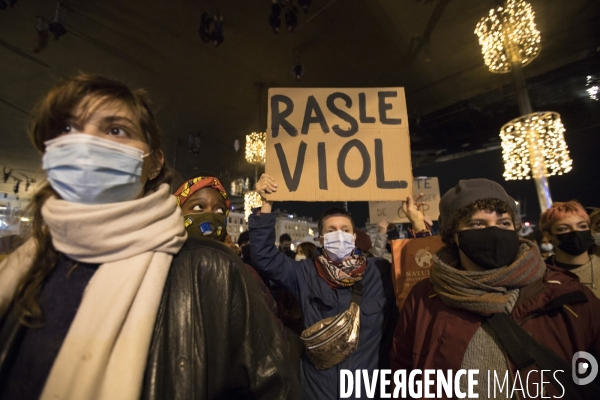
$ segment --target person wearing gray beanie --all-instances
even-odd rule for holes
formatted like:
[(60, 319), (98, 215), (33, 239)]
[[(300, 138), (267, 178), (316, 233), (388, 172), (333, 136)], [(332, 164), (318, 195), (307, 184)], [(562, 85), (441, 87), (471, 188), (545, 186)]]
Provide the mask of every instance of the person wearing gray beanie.
[(478, 200), (483, 199), (497, 199), (505, 202), (513, 214), (516, 210), (516, 202), (507, 194), (502, 186), (495, 182), (484, 178), (477, 179), (461, 180), (456, 186), (446, 192), (442, 198), (439, 205), (440, 211), (440, 217), (438, 222), (442, 228), (448, 226), (455, 212), (461, 208), (473, 203)]
[[(442, 197), (439, 204), (440, 214), (438, 221), (440, 227), (442, 239), (448, 250), (452, 252), (455, 257), (460, 257), (460, 264), (463, 269), (479, 270), (483, 268), (488, 269), (493, 265), (497, 267), (507, 265), (514, 260), (518, 252), (519, 242), (517, 231), (518, 222), (516, 218), (516, 201), (508, 195), (502, 186), (495, 182), (484, 178), (460, 180), (458, 184), (446, 192)], [(494, 247), (484, 251), (470, 251), (472, 241)], [(476, 228), (489, 228), (494, 227), (511, 229), (490, 229), (474, 232), (467, 232), (469, 226)], [(457, 242), (458, 236), (470, 236), (463, 238), (463, 245), (460, 252)], [(493, 240), (491, 237), (484, 241), (485, 235), (496, 236), (503, 236), (505, 240)], [(464, 251), (469, 251), (471, 257), (465, 257)]]
[[(434, 254), (430, 278), (422, 280), (413, 287), (405, 303), (396, 330), (390, 358), (393, 370), (432, 370), (453, 371), (478, 369), (479, 373), (475, 387), (469, 387), (465, 378), (458, 385), (461, 392), (472, 391), (481, 398), (487, 398), (489, 388), (496, 382), (488, 375), (491, 370), (502, 381), (507, 377), (508, 383), (498, 396), (494, 386), (495, 398), (510, 399), (515, 386), (528, 391), (543, 390), (546, 396), (561, 395), (561, 385), (539, 374), (540, 362), (533, 356), (534, 365), (516, 367), (518, 357), (506, 347), (502, 337), (511, 331), (497, 331), (497, 325), (487, 321), (497, 320), (507, 315), (540, 344), (544, 346), (544, 352), (568, 365), (577, 351), (585, 351), (600, 356), (600, 320), (591, 316), (600, 314), (600, 300), (574, 276), (548, 269), (535, 244), (519, 238), (516, 226), (516, 203), (497, 182), (486, 179), (462, 180), (442, 196), (439, 206), (441, 235), (445, 246)], [(568, 387), (565, 379), (571, 379), (571, 373), (564, 375), (558, 383), (567, 386), (565, 398), (597, 398), (586, 394), (581, 397), (575, 384)], [(519, 373), (528, 377), (527, 382), (515, 379)], [(527, 371), (538, 377), (532, 379)]]

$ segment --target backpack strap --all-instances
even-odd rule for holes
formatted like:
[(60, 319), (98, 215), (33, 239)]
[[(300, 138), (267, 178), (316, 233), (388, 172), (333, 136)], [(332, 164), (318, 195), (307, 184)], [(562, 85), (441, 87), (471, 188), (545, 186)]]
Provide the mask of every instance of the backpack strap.
[(558, 311), (562, 311), (562, 307), (565, 305), (577, 303), (586, 303), (589, 301), (585, 294), (580, 290), (575, 290), (577, 291), (570, 292), (557, 297), (547, 303), (542, 307), (532, 311), (533, 314), (548, 314), (552, 312)]
[(514, 322), (507, 313), (495, 313), (487, 321), (497, 335), (506, 351), (509, 355), (519, 371), (536, 363), (535, 361), (526, 349), (515, 333), (510, 323), (503, 317), (507, 315), (509, 319)]
[(352, 292), (352, 298), (351, 302), (353, 302), (360, 306), (361, 299), (363, 294), (363, 288), (362, 281), (358, 281), (353, 285)]

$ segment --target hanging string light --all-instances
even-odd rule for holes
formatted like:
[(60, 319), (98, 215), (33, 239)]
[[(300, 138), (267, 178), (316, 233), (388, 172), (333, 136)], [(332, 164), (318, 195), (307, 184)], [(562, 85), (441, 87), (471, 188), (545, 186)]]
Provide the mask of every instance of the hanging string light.
[(244, 194), (244, 205), (245, 219), (247, 223), (253, 208), (262, 207), (262, 201), (261, 197), (257, 191), (251, 191)]
[(586, 90), (591, 100), (598, 100), (598, 94), (599, 90), (600, 78), (593, 76), (589, 75), (591, 76), (587, 76), (586, 83), (587, 90), (586, 88)]
[(541, 210), (544, 211), (553, 206), (547, 176), (566, 173), (572, 169), (572, 164), (564, 137), (564, 129), (558, 113), (552, 112), (533, 113), (522, 69), (541, 53), (541, 36), (535, 25), (533, 7), (524, 0), (505, 0), (504, 7), (490, 10), (488, 17), (483, 17), (476, 27), (475, 33), (478, 37), (485, 63), (492, 73), (512, 73), (518, 105), (522, 116), (509, 122), (502, 127), (500, 134), (502, 140), (503, 156), (505, 167), (504, 176), (506, 180), (519, 179), (529, 179), (533, 177)]
[(536, 178), (541, 172), (548, 176), (555, 175), (561, 175), (568, 172), (572, 169), (572, 161), (564, 137), (565, 130), (558, 113), (554, 112), (536, 112), (512, 120), (501, 128), (500, 135), (502, 141), (503, 157), (505, 167), (504, 178), (508, 180), (518, 180)]
[(537, 29), (534, 20), (535, 15), (530, 4), (522, 0), (507, 0), (505, 6), (490, 10), (489, 16), (481, 19), (474, 32), (478, 37), (485, 63), (492, 73), (507, 73), (511, 71), (511, 58), (507, 51), (513, 51), (518, 54), (521, 66), (525, 66), (538, 56), (541, 50), (541, 38), (540, 33)]
[(253, 132), (246, 136), (245, 158), (247, 162), (253, 164), (262, 164), (265, 162), (266, 152), (266, 136), (265, 132)]

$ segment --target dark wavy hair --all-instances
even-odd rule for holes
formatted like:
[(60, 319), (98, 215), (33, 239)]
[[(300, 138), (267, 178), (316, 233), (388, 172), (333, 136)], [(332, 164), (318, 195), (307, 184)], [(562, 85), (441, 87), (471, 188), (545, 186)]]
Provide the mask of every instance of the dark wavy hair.
[[(160, 164), (163, 154), (161, 133), (156, 121), (148, 93), (141, 89), (133, 90), (123, 83), (97, 75), (83, 74), (63, 81), (53, 88), (33, 110), (33, 118), (29, 131), (30, 137), (35, 147), (42, 152), (46, 151), (44, 142), (59, 136), (61, 129), (70, 118), (74, 109), (80, 104), (85, 111), (91, 101), (100, 101), (96, 105), (115, 103), (131, 111), (151, 151), (149, 158), (152, 170), (161, 170), (156, 176), (145, 183), (144, 193), (155, 190), (163, 183), (170, 183), (173, 175), (169, 167)], [(45, 279), (54, 269), (59, 255), (53, 245), (50, 233), (44, 222), (41, 212), (42, 207), (48, 198), (53, 196), (60, 197), (47, 182), (34, 196), (30, 205), (33, 216), (32, 223), (32, 236), (38, 246), (31, 268), (20, 284), (15, 300), (20, 322), (28, 327), (39, 326), (42, 322), (42, 313), (40, 305), (41, 288)], [(88, 113), (94, 111), (87, 109)]]

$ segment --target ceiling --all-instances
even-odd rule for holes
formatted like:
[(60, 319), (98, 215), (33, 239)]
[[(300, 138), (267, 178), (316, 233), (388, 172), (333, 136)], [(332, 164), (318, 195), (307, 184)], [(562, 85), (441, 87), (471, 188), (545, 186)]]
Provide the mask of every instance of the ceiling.
[[(290, 34), (284, 25), (277, 36), (268, 24), (271, 0), (217, 1), (165, 0), (70, 0), (62, 3), (68, 10), (65, 35), (38, 53), (32, 52), (36, 44), (36, 15), (52, 20), (57, 2), (44, 0), (21, 1), (0, 12), (0, 166), (14, 169), (14, 175), (42, 180), (39, 155), (30, 144), (26, 133), (32, 107), (55, 83), (80, 71), (107, 75), (148, 90), (156, 103), (160, 122), (166, 136), (167, 159), (184, 177), (194, 172), (218, 175), (230, 179), (254, 174), (254, 170), (233, 147), (237, 138), (243, 147), (245, 134), (266, 127), (268, 87), (406, 87), (414, 165), (424, 165), (439, 157), (497, 147), (499, 125), (518, 115), (510, 75), (491, 74), (484, 65), (474, 28), (478, 21), (499, 3), (494, 0), (313, 0), (308, 13), (299, 12), (297, 29)], [(563, 85), (574, 72), (587, 73), (588, 59), (596, 60), (600, 39), (600, 0), (531, 0), (542, 39), (542, 54), (523, 70), (530, 85), (552, 82)], [(197, 31), (202, 12), (217, 13), (224, 17), (224, 42), (218, 47), (201, 41)], [(197, 157), (189, 153), (188, 135), (198, 132), (202, 144)], [(543, 90), (536, 98), (541, 102), (551, 98), (567, 102), (573, 95), (568, 91), (561, 97)], [(0, 179), (0, 202), (3, 192), (13, 199), (14, 179), (5, 184)], [(299, 61), (306, 71), (300, 80), (294, 79), (290, 70)], [(27, 199), (33, 191), (20, 188), (20, 199)], [(492, 111), (505, 109), (509, 118)]]

